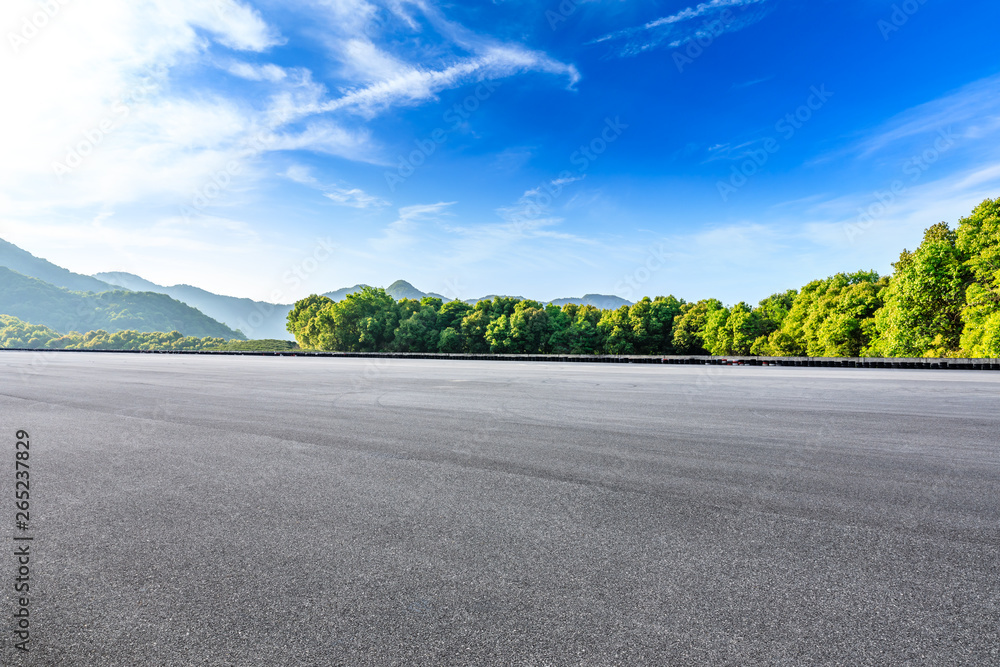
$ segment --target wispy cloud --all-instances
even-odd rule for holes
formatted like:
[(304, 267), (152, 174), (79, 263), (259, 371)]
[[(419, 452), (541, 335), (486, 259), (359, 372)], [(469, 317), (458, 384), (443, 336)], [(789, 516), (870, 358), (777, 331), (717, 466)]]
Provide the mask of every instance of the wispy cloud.
[(581, 78), (575, 67), (558, 62), (541, 53), (515, 47), (499, 46), (490, 48), (476, 57), (465, 59), (442, 69), (429, 69), (405, 68), (392, 76), (323, 104), (315, 111), (324, 112), (349, 110), (366, 117), (371, 117), (384, 110), (396, 105), (409, 105), (437, 98), (436, 93), (474, 82), (492, 79), (500, 79), (531, 71), (540, 71), (565, 77), (571, 87)]
[(1000, 75), (995, 75), (972, 83), (938, 99), (912, 108), (887, 121), (864, 137), (836, 155), (854, 153), (861, 157), (868, 157), (892, 146), (905, 145), (913, 141), (925, 141), (926, 137), (947, 128), (968, 138), (981, 141), (1000, 132)]
[(764, 83), (773, 79), (775, 75), (772, 74), (768, 76), (759, 78), (736, 84), (733, 84), (732, 89), (735, 90), (740, 90), (752, 87), (759, 84)]
[[(547, 71), (572, 85), (580, 77), (573, 66), (517, 44), (504, 44), (459, 28), (440, 17), (438, 9), (413, 2), (350, 0), (307, 0), (310, 21), (332, 29), (323, 33), (338, 64), (315, 75), (309, 66), (278, 65), (268, 52), (288, 39), (247, 1), (153, 0), (141, 3), (93, 0), (86, 13), (69, 3), (34, 42), (19, 51), (0, 49), (0, 89), (31, 99), (31, 104), (7, 105), (0, 113), (5, 126), (25, 129), (11, 134), (0, 157), (0, 178), (11, 193), (1, 201), (7, 213), (49, 215), (61, 208), (122, 205), (143, 200), (185, 206), (202, 186), (236, 160), (240, 174), (210, 206), (232, 205), (261, 179), (274, 178), (274, 169), (261, 168), (269, 155), (279, 151), (309, 151), (371, 164), (388, 163), (365, 120), (398, 106), (412, 106), (434, 100), (440, 92), (481, 80)], [(331, 201), (358, 208), (383, 204), (350, 186), (329, 191)], [(12, 22), (39, 9), (31, 0), (11, 0), (0, 13)], [(227, 72), (236, 79), (224, 86), (214, 86), (215, 71), (206, 78), (198, 63)], [(58, 180), (54, 172), (78, 146), (84, 155), (69, 156), (80, 165)], [(426, 21), (414, 20), (422, 12), (431, 12), (443, 32), (430, 36)], [(457, 45), (450, 36), (459, 34), (476, 48)]]
[(273, 83), (277, 83), (284, 80), (288, 77), (288, 73), (282, 68), (272, 64), (256, 65), (244, 62), (233, 62), (226, 68), (230, 73), (241, 78), (254, 81), (268, 81)]
[(365, 192), (359, 188), (339, 188), (333, 187), (324, 192), (324, 196), (338, 204), (355, 208), (363, 209), (388, 206), (389, 202)]
[(399, 209), (397, 219), (384, 228), (380, 236), (369, 240), (372, 247), (382, 253), (397, 252), (405, 248), (412, 247), (426, 240), (430, 234), (425, 230), (421, 230), (421, 226), (425, 223), (439, 221), (441, 217), (449, 214), (449, 209), (457, 202), (439, 202), (432, 204), (424, 204), (407, 206)]
[(322, 184), (312, 173), (309, 168), (303, 165), (294, 164), (290, 166), (282, 175), (293, 181), (320, 191), (322, 195), (337, 204), (359, 209), (379, 208), (389, 206), (389, 202), (367, 193), (362, 189), (355, 187)]
[[(615, 49), (615, 54), (621, 57), (630, 57), (663, 46), (675, 48), (701, 36), (716, 36), (741, 30), (761, 20), (773, 9), (772, 0), (711, 0), (641, 25), (616, 31), (591, 41), (589, 44), (608, 43), (621, 43)], [(704, 19), (695, 23), (694, 19)]]

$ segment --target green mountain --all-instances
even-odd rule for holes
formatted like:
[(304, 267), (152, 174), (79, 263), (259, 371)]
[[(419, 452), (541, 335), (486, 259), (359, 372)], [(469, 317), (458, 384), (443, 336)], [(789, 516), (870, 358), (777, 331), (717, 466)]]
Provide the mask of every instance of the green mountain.
[(603, 310), (616, 310), (622, 306), (632, 306), (632, 302), (626, 300), (620, 297), (612, 295), (587, 294), (580, 298), (567, 298), (557, 299), (549, 302), (554, 305), (561, 306), (571, 303), (582, 305), (590, 305)]
[(33, 277), (55, 286), (70, 290), (88, 292), (101, 292), (115, 290), (114, 286), (92, 277), (74, 273), (45, 260), (34, 256), (30, 253), (0, 238), (0, 267), (6, 267), (23, 275)]
[(368, 286), (363, 284), (359, 284), (349, 288), (341, 288), (341, 289), (325, 293), (321, 296), (325, 296), (336, 302), (342, 301), (349, 294), (360, 292), (363, 288)]
[(417, 289), (411, 284), (402, 280), (397, 280), (386, 288), (386, 292), (391, 296), (398, 301), (405, 298), (410, 299), (419, 300), (426, 296), (440, 299), (445, 302), (453, 300), (436, 293), (425, 293)]
[(277, 339), (292, 340), (292, 335), (286, 331), (286, 317), (292, 306), (284, 304), (275, 304), (216, 294), (193, 286), (183, 284), (171, 286), (158, 285), (133, 274), (122, 272), (95, 273), (95, 278), (130, 290), (162, 293), (197, 309), (231, 328), (240, 330), (252, 339)]
[(0, 267), (0, 313), (12, 316), (33, 324), (43, 325), (60, 332), (103, 330), (110, 332), (133, 330), (144, 332), (168, 332), (176, 330), (187, 336), (245, 339), (243, 335), (220, 323), (188, 305), (175, 300), (164, 294), (149, 292), (133, 292), (122, 290), (89, 293), (68, 290), (17, 272), (5, 267)]
[(119, 288), (123, 288), (132, 291), (145, 291), (162, 292), (163, 287), (134, 274), (123, 272), (105, 272), (92, 275), (94, 278), (112, 285), (112, 289)]
[(481, 301), (492, 301), (496, 298), (510, 298), (522, 301), (525, 300), (525, 297), (519, 296), (501, 295), (492, 294), (477, 298), (464, 300), (467, 304), (474, 305)]
[[(438, 298), (445, 302), (452, 300), (439, 294), (422, 292), (406, 281), (402, 280), (396, 280), (384, 290), (397, 301), (405, 298), (410, 299), (419, 300), (426, 296), (434, 298)], [(368, 286), (363, 284), (359, 284), (349, 288), (344, 288), (331, 292), (322, 294), (330, 298), (334, 301), (341, 301), (349, 294), (360, 292), (362, 288)]]
[[(612, 295), (587, 294), (579, 298), (563, 298), (550, 301), (546, 305), (550, 304), (558, 306), (562, 306), (571, 303), (581, 305), (590, 305), (603, 310), (615, 310), (622, 306), (632, 306), (632, 302), (626, 300), (620, 297)], [(495, 295), (489, 295), (476, 299), (470, 299), (465, 302), (474, 305), (480, 301), (491, 301), (495, 298), (511, 298), (519, 300), (525, 300), (525, 297), (519, 296)]]

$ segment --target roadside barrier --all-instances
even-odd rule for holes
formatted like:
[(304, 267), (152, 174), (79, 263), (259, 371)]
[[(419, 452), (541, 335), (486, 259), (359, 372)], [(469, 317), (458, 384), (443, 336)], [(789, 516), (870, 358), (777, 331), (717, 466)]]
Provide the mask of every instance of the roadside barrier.
[(206, 350), (188, 351), (166, 350), (66, 350), (30, 349), (9, 349), (1, 351), (10, 352), (96, 353), (113, 354), (162, 354), (185, 355), (287, 357), (417, 359), (475, 360), (531, 362), (619, 363), (650, 364), (831, 368), (909, 369), (956, 370), (1000, 370), (1000, 359), (940, 358), (788, 357), (666, 355), (567, 355), (545, 354), (477, 354), (325, 352), (297, 350), (291, 351), (222, 351)]

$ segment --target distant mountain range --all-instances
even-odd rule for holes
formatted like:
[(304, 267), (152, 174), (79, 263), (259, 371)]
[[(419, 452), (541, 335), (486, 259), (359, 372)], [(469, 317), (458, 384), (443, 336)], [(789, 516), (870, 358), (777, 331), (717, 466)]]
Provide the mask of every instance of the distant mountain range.
[[(0, 314), (8, 314), (27, 322), (44, 325), (61, 332), (103, 329), (112, 332), (128, 329), (143, 331), (179, 331), (185, 335), (239, 338), (238, 330), (249, 338), (293, 339), (284, 326), (291, 304), (277, 304), (221, 295), (186, 284), (163, 286), (127, 272), (106, 272), (88, 276), (77, 274), (35, 256), (0, 238)], [(587, 294), (582, 297), (557, 299), (549, 303), (560, 306), (570, 303), (593, 306), (603, 309), (614, 309), (632, 303), (614, 295)], [(406, 281), (397, 280), (385, 289), (396, 300), (429, 297), (450, 301), (440, 294), (422, 292)], [(361, 284), (323, 294), (336, 302), (366, 286)], [(484, 300), (492, 300), (496, 294), (465, 301), (471, 304)]]
[(32, 277), (58, 287), (74, 291), (99, 292), (113, 290), (117, 288), (96, 278), (71, 272), (48, 261), (34, 256), (30, 253), (0, 238), (0, 265), (25, 276)]
[(0, 266), (0, 314), (10, 315), (28, 323), (46, 326), (61, 333), (103, 330), (110, 332), (133, 330), (144, 332), (168, 332), (176, 330), (188, 336), (232, 339), (243, 337), (230, 328), (186, 304), (159, 293), (118, 290), (91, 292), (72, 291)]
[[(419, 290), (409, 283), (402, 280), (397, 280), (384, 289), (388, 294), (398, 301), (405, 298), (410, 299), (419, 300), (426, 296), (437, 298), (447, 302), (453, 300), (439, 294), (433, 293), (425, 293)], [(323, 294), (335, 301), (341, 301), (349, 294), (359, 292), (368, 285), (361, 284), (348, 288), (344, 288), (331, 292), (327, 292)]]
[(275, 304), (248, 299), (220, 295), (189, 285), (162, 286), (151, 282), (131, 273), (119, 272), (96, 273), (95, 278), (125, 289), (136, 291), (159, 292), (196, 308), (206, 315), (234, 329), (240, 329), (248, 338), (259, 339), (293, 339), (286, 329), (286, 315), (293, 306), (289, 304)]
[(604, 310), (615, 310), (623, 306), (631, 306), (633, 303), (615, 295), (587, 294), (580, 298), (562, 298), (548, 302), (554, 305), (561, 306), (572, 303), (580, 305), (589, 305)]

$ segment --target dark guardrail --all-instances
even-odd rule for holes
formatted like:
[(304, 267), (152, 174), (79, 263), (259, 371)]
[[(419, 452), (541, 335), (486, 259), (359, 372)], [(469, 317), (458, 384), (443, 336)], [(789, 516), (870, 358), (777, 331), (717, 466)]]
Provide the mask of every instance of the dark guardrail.
[(284, 357), (423, 359), (476, 360), (535, 362), (617, 363), (699, 365), (808, 367), (813, 368), (852, 368), (966, 370), (1000, 370), (1000, 359), (938, 358), (792, 357), (664, 355), (651, 356), (629, 355), (567, 355), (545, 354), (471, 354), (323, 352), (297, 350), (283, 351), (247, 351), (87, 350), (7, 349), (3, 352), (137, 354)]

